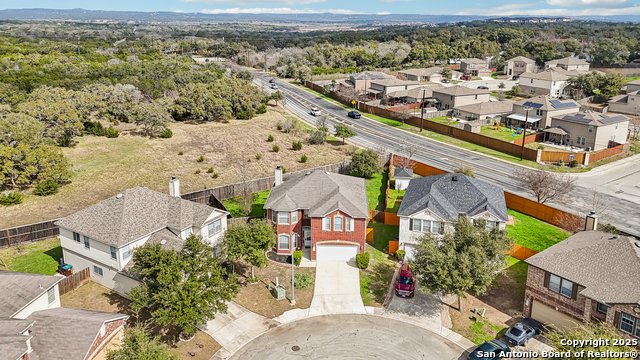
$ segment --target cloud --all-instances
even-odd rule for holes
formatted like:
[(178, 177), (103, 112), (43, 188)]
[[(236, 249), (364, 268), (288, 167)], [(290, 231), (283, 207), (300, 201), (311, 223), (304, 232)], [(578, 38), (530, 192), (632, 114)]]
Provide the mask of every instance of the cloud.
[[(474, 15), (497, 16), (548, 16), (559, 17), (596, 16), (629, 15), (640, 15), (640, 6), (628, 4), (624, 8), (606, 7), (595, 7), (583, 9), (554, 8), (532, 9), (525, 9), (536, 7), (544, 3), (537, 2), (535, 3), (508, 3), (499, 5), (488, 9), (484, 8), (470, 8), (464, 9), (454, 15)], [(610, 2), (615, 1), (627, 1), (625, 0), (565, 0), (569, 2), (562, 5), (569, 7), (571, 2), (590, 1), (606, 1)], [(546, 3), (553, 1), (566, 1), (564, 0), (546, 0)], [(602, 4), (597, 5), (602, 6)]]
[(303, 5), (307, 4), (324, 2), (327, 0), (180, 0), (183, 2), (195, 3), (218, 4), (230, 4), (241, 5), (264, 4), (273, 4), (296, 5)]
[(628, 0), (546, 0), (546, 3), (553, 6), (558, 6), (576, 8), (582, 8), (586, 7), (593, 8), (628, 8), (631, 4), (628, 3)]
[(375, 14), (377, 15), (391, 15), (391, 12), (379, 12), (377, 13)]
[(227, 9), (205, 9), (200, 12), (207, 14), (316, 14), (327, 13), (348, 15), (361, 14), (365, 13), (343, 9), (330, 9), (322, 10), (302, 9), (280, 8), (229, 8)]

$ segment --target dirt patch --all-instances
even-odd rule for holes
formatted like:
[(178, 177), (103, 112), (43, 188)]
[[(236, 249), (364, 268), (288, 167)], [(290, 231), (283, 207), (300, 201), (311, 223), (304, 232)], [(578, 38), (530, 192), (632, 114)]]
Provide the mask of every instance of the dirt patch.
[[(236, 264), (235, 269), (240, 279), (241, 289), (234, 301), (246, 308), (256, 313), (264, 316), (268, 318), (273, 318), (281, 315), (286, 311), (297, 308), (303, 309), (309, 308), (313, 297), (314, 289), (314, 284), (304, 289), (295, 289), (295, 296), (296, 304), (292, 306), (290, 302), (291, 292), (291, 267), (269, 263), (264, 269), (254, 268), (255, 275), (259, 280), (255, 283), (249, 283), (248, 279), (251, 273), (251, 267), (244, 264)], [(276, 283), (276, 276), (280, 284), (286, 288), (287, 298), (280, 300), (276, 300), (268, 286), (274, 287)], [(296, 267), (294, 270), (295, 274), (303, 273), (311, 275), (315, 280), (315, 268), (306, 268)]]
[[(327, 144), (321, 145), (308, 145), (305, 134), (297, 136), (278, 131), (276, 125), (286, 118), (272, 106), (269, 112), (249, 120), (232, 120), (228, 123), (214, 122), (195, 124), (178, 122), (171, 125), (174, 135), (171, 139), (150, 138), (134, 135), (135, 131), (131, 124), (117, 125), (122, 131), (120, 137), (113, 139), (104, 137), (86, 136), (78, 139), (78, 144), (72, 148), (62, 148), (72, 165), (74, 173), (69, 184), (62, 187), (58, 194), (45, 197), (27, 195), (23, 204), (4, 208), (0, 215), (0, 228), (4, 228), (63, 217), (134, 186), (145, 186), (157, 191), (168, 192), (168, 180), (172, 176), (180, 177), (182, 193), (239, 182), (241, 178), (237, 161), (244, 156), (250, 179), (272, 175), (276, 165), (283, 165), (288, 172), (348, 160), (350, 145)], [(303, 146), (299, 151), (292, 150), (292, 143), (301, 139)], [(216, 179), (207, 170), (211, 167), (219, 175)], [(306, 163), (300, 163), (302, 153), (309, 157)], [(277, 153), (271, 150), (273, 145), (278, 145), (281, 150)], [(275, 138), (273, 142), (266, 141), (270, 134)], [(201, 154), (204, 158), (203, 162), (197, 161)], [(260, 154), (259, 161), (255, 154)]]
[[(62, 296), (61, 299), (61, 305), (65, 307), (108, 312), (133, 315), (129, 309), (129, 300), (110, 290), (92, 281), (75, 290)], [(193, 339), (188, 342), (179, 341), (177, 338), (178, 331), (172, 327), (161, 327), (157, 325), (151, 325), (152, 334), (160, 336), (162, 341), (171, 346), (171, 352), (178, 356), (179, 360), (193, 359), (198, 360), (209, 360), (221, 347), (212, 337), (202, 331), (198, 331)], [(141, 321), (149, 321), (150, 316), (147, 312), (140, 315)], [(129, 320), (129, 325), (133, 325), (137, 322), (133, 316)], [(193, 352), (195, 356), (189, 355), (189, 352)]]

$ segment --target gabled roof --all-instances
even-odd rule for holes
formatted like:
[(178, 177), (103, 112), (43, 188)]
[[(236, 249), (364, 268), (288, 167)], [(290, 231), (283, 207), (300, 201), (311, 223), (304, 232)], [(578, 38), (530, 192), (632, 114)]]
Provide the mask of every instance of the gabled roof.
[(561, 73), (552, 69), (548, 69), (541, 72), (536, 73), (526, 72), (520, 75), (520, 79), (531, 79), (549, 81), (565, 81), (569, 79), (569, 76)]
[(598, 126), (603, 126), (626, 121), (631, 119), (623, 115), (617, 114), (612, 116), (591, 111), (585, 112), (579, 112), (562, 115), (558, 116), (554, 116), (552, 119), (562, 120), (567, 121), (589, 125)]
[(113, 246), (120, 247), (135, 240), (164, 228), (180, 231), (191, 226), (201, 227), (212, 213), (217, 212), (221, 215), (227, 213), (212, 207), (141, 187), (135, 187), (124, 191), (121, 195), (116, 195), (59, 220), (56, 224), (63, 227), (106, 243)]
[(387, 97), (394, 97), (398, 98), (405, 97), (410, 97), (418, 99), (423, 97), (428, 98), (432, 97), (434, 87), (435, 88), (442, 88), (442, 86), (438, 84), (433, 85), (426, 87), (417, 87), (412, 89), (406, 90), (400, 90), (387, 93)]
[(444, 87), (436, 88), (432, 89), (432, 92), (441, 94), (457, 96), (470, 95), (487, 94), (492, 92), (489, 90), (479, 89), (475, 89), (462, 86), (453, 86), (449, 87)]
[[(104, 323), (122, 319), (128, 319), (128, 315), (60, 307), (35, 312), (27, 319), (35, 321), (31, 329), (33, 336), (31, 343), (35, 354), (41, 359), (83, 360), (89, 355), (95, 340), (100, 335), (100, 331)], [(64, 336), (62, 338), (56, 335)]]
[(373, 71), (363, 71), (365, 72), (356, 73), (351, 75), (352, 78), (356, 80), (368, 80), (383, 79), (392, 77), (392, 76), (381, 72)]
[[(162, 249), (168, 250), (172, 250), (176, 252), (180, 252), (183, 248), (186, 241), (175, 234), (171, 231), (169, 229), (165, 228), (151, 235), (145, 244), (159, 244)], [(120, 273), (133, 278), (138, 279), (138, 274), (131, 272), (131, 269), (136, 265), (132, 257), (124, 267)]]
[(35, 299), (44, 293), (50, 288), (65, 278), (62, 276), (55, 276), (15, 272), (9, 271), (0, 271), (0, 294), (2, 294), (0, 302), (0, 317), (10, 317), (14, 315)]
[(0, 353), (3, 359), (8, 359), (12, 360), (21, 358), (29, 349), (27, 341), (33, 337), (27, 334), (22, 334), (34, 324), (32, 320), (15, 319), (11, 318), (0, 318)]
[(442, 67), (429, 67), (429, 68), (407, 69), (399, 71), (397, 72), (400, 74), (408, 74), (418, 76), (424, 76), (432, 74), (440, 74), (441, 72), (444, 68)]
[(517, 56), (506, 61), (509, 62), (524, 62), (530, 64), (535, 63), (535, 61), (526, 57), (522, 56)]
[(627, 82), (627, 85), (631, 84), (632, 85), (640, 85), (640, 79), (637, 79), (629, 82)]
[(384, 86), (390, 86), (411, 85), (417, 85), (421, 82), (413, 81), (402, 80), (394, 77), (395, 78), (387, 78), (379, 80), (375, 80), (371, 81), (371, 84), (376, 84)]
[(467, 59), (461, 60), (462, 63), (477, 64), (484, 64), (489, 63), (485, 60), (484, 60), (476, 58), (469, 58)]
[(355, 218), (369, 218), (368, 202), (365, 179), (361, 178), (316, 170), (307, 174), (301, 173), (292, 174), (281, 184), (272, 188), (264, 206), (265, 209), (272, 209), (278, 211), (291, 211), (299, 209), (309, 209), (309, 217), (321, 217), (335, 210), (340, 210)]
[(394, 169), (394, 178), (413, 178), (413, 170), (411, 169), (404, 168), (400, 167)]
[(525, 260), (528, 264), (562, 277), (585, 287), (581, 294), (587, 297), (606, 304), (640, 304), (640, 243), (633, 238), (622, 236), (615, 236), (609, 233), (598, 231), (582, 231)]
[(483, 115), (492, 114), (497, 114), (509, 112), (513, 111), (513, 102), (505, 100), (506, 101), (494, 101), (477, 103), (465, 105), (454, 107), (455, 109), (475, 114)]
[(410, 216), (420, 211), (428, 209), (447, 221), (455, 221), (462, 212), (471, 217), (487, 211), (504, 221), (508, 221), (508, 215), (503, 188), (460, 174), (449, 174), (435, 175), (412, 179), (409, 184), (399, 209), (398, 216)]
[(524, 106), (523, 105), (531, 106), (536, 109), (547, 110), (549, 111), (560, 110), (567, 108), (578, 108), (581, 106), (573, 100), (570, 99), (566, 100), (553, 99), (546, 95), (542, 95), (531, 98), (521, 100), (514, 103), (514, 105)]
[(556, 61), (556, 64), (563, 65), (589, 65), (589, 62), (586, 61), (578, 58), (572, 57), (566, 57)]

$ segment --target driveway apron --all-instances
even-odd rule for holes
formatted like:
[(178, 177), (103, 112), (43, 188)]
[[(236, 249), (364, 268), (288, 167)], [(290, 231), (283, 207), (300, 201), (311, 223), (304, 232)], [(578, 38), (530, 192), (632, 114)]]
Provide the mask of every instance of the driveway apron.
[(360, 293), (359, 270), (353, 263), (339, 262), (327, 262), (317, 261), (314, 294), (309, 311), (309, 316), (336, 314), (366, 314), (365, 308)]

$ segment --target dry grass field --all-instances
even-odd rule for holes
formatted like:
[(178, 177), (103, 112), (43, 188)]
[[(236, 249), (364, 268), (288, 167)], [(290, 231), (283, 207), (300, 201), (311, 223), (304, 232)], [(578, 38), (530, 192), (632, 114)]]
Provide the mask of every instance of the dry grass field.
[[(347, 151), (350, 146), (343, 146), (338, 141), (319, 145), (308, 145), (305, 133), (298, 137), (277, 130), (277, 124), (286, 118), (273, 106), (268, 113), (256, 116), (253, 120), (232, 120), (228, 123), (215, 122), (198, 124), (176, 123), (171, 125), (174, 135), (171, 139), (149, 138), (139, 135), (131, 124), (122, 124), (120, 137), (113, 139), (91, 136), (81, 137), (76, 147), (63, 149), (73, 166), (72, 182), (62, 187), (58, 194), (46, 197), (28, 195), (23, 204), (4, 208), (0, 212), (0, 228), (4, 228), (63, 217), (131, 187), (142, 186), (168, 193), (168, 181), (172, 175), (180, 179), (182, 193), (228, 184), (241, 181), (238, 160), (244, 156), (250, 179), (271, 175), (277, 165), (283, 165), (288, 172), (343, 161), (350, 158)], [(303, 140), (303, 148), (297, 152), (292, 149), (292, 140)], [(210, 166), (219, 175), (216, 179), (207, 171)], [(300, 158), (303, 153), (308, 157), (307, 163), (300, 163)], [(272, 151), (273, 144), (281, 148), (277, 153)], [(266, 142), (269, 135), (274, 137), (274, 142)], [(197, 162), (201, 154), (205, 161)], [(261, 159), (255, 157), (260, 153)]]

